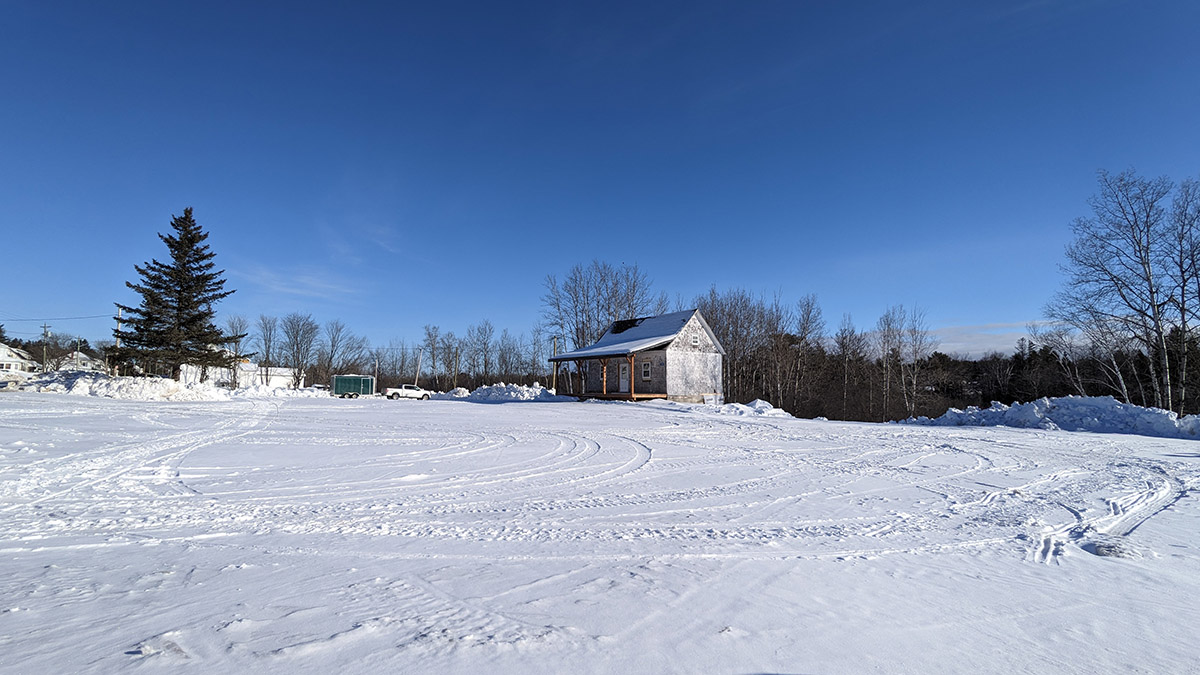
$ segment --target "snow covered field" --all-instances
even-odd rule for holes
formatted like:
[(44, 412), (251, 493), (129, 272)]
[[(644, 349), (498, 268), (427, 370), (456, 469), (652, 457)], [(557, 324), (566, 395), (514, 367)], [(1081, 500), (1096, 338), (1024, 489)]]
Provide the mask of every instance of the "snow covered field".
[(1194, 672), (1200, 651), (1195, 632), (1200, 623), (1200, 445), (1197, 441), (1035, 429), (854, 424), (796, 420), (746, 406), (714, 409), (664, 404), (352, 400), (242, 396), (220, 401), (136, 401), (49, 393), (5, 392), (0, 396), (0, 669), (6, 672), (622, 672), (626, 673), (887, 672)]

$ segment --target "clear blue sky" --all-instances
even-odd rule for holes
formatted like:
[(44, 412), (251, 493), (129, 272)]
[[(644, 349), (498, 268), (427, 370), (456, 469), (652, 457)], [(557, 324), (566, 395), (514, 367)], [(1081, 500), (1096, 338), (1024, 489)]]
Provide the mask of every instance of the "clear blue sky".
[[(816, 292), (831, 327), (847, 312), (865, 329), (891, 304), (919, 305), (946, 335), (1035, 320), (1061, 280), (1057, 268), (1072, 218), (1086, 214), (1097, 168), (1183, 178), (1200, 175), (1200, 3), (1189, 0), (1065, 2), (688, 2), (326, 4), (322, 3), (0, 2), (0, 216), (5, 244), (0, 290), (0, 324), (22, 337), (39, 329), (13, 319), (111, 314), (114, 301), (137, 302), (123, 282), (134, 279), (133, 266), (166, 253), (155, 235), (191, 205), (236, 293), (218, 308), (222, 314), (309, 312), (319, 321), (337, 318), (376, 343), (419, 337), (424, 323), (461, 333), (480, 319), (523, 333), (538, 319), (544, 277), (594, 259), (638, 264), (671, 297), (691, 298), (713, 286), (782, 294), (788, 302)], [(50, 321), (54, 331), (109, 338), (110, 320)]]

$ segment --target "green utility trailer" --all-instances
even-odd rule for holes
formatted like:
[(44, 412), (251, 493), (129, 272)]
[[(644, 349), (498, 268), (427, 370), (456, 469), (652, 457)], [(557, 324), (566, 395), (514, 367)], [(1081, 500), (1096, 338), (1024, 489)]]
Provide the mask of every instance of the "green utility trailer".
[(331, 384), (332, 386), (331, 395), (343, 398), (357, 398), (361, 395), (372, 396), (375, 392), (375, 380), (373, 376), (355, 375), (333, 375)]

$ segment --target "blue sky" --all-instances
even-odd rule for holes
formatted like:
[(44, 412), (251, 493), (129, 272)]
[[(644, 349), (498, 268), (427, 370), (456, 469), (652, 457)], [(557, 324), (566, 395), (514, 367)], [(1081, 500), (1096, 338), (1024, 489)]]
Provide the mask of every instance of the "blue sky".
[[(1181, 178), (1200, 175), (1200, 2), (1025, 2), (362, 3), (344, 8), (324, 3), (0, 3), (0, 211), (6, 243), (0, 317), (8, 332), (27, 337), (37, 324), (14, 319), (108, 315), (115, 301), (130, 303), (134, 265), (166, 254), (155, 234), (191, 205), (235, 293), (218, 308), (224, 314), (309, 312), (318, 320), (338, 319), (376, 343), (418, 338), (425, 323), (460, 333), (481, 319), (523, 333), (539, 318), (544, 278), (593, 259), (638, 264), (672, 299), (735, 286), (793, 301), (815, 292), (833, 328), (847, 311), (865, 329), (891, 304), (920, 305), (953, 352), (984, 337), (1008, 346), (1056, 290), (1071, 219), (1085, 214), (1098, 168)], [(52, 330), (108, 338), (111, 320), (51, 320)]]

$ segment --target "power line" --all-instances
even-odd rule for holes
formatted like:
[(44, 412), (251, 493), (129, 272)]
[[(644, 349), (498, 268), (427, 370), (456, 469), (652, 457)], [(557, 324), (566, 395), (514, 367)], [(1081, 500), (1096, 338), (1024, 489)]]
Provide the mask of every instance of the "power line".
[(99, 318), (112, 318), (112, 314), (97, 315), (70, 317), (57, 317), (35, 318), (0, 318), (0, 322), (42, 322), (53, 321), (76, 320), (92, 319)]

